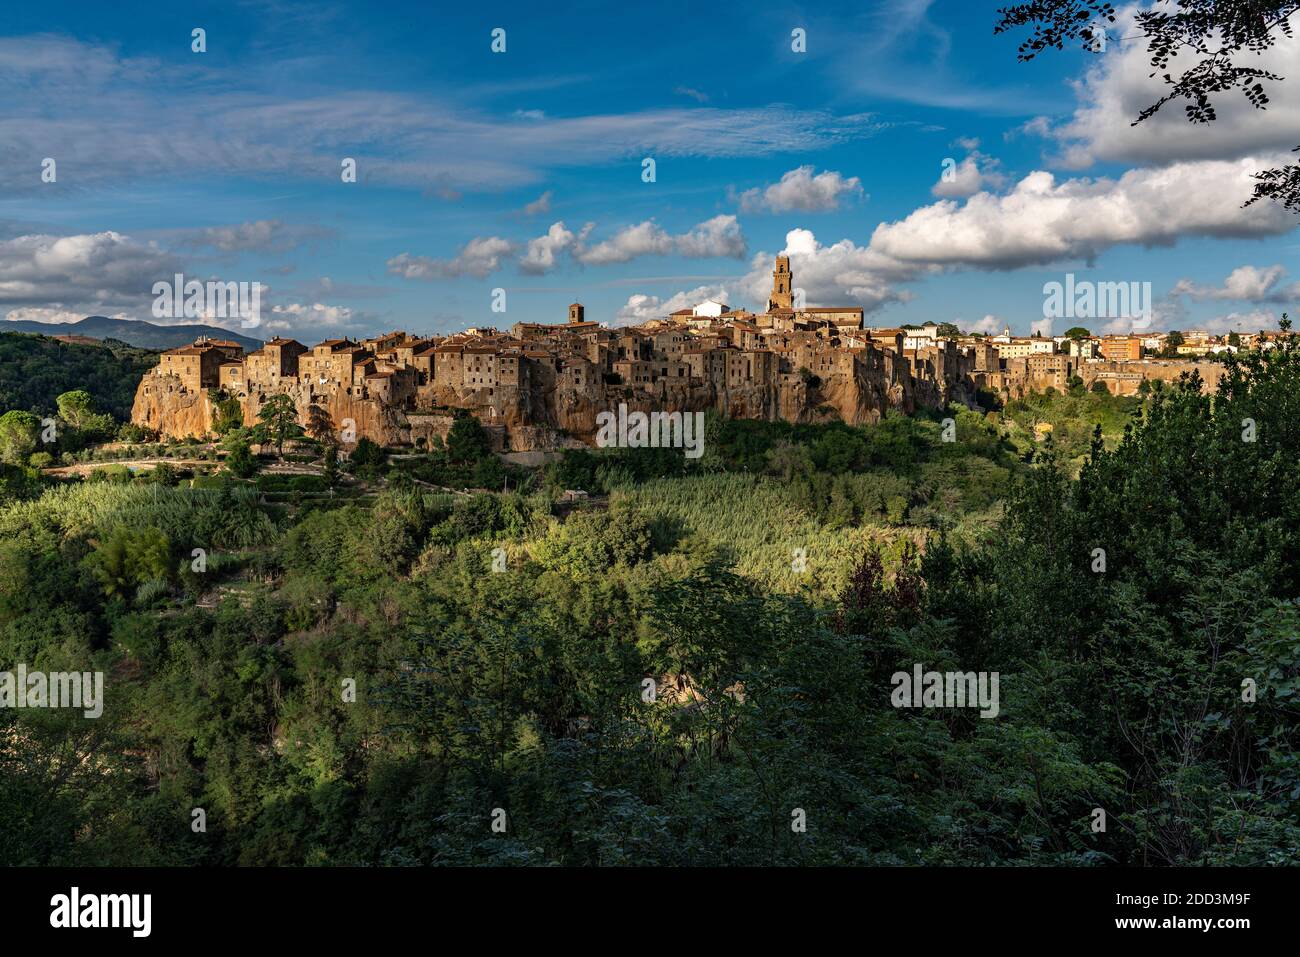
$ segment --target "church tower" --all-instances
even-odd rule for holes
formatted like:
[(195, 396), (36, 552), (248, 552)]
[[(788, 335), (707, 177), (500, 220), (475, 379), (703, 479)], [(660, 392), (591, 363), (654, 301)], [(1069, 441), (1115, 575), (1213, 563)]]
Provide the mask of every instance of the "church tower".
[(580, 323), (584, 321), (585, 310), (583, 305), (579, 303), (574, 303), (569, 306), (568, 322), (573, 323)]
[(768, 303), (768, 313), (772, 312), (778, 309), (792, 309), (792, 275), (788, 256), (778, 256), (773, 274), (773, 282), (772, 293)]

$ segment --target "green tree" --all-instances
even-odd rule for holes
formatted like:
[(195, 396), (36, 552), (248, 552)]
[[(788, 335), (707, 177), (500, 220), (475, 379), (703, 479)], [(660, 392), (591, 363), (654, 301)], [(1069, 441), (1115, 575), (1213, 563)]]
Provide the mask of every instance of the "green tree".
[(334, 487), (338, 480), (338, 447), (335, 443), (326, 444), (323, 459), (323, 475), (329, 487)]
[(329, 410), (313, 402), (308, 408), (307, 415), (306, 434), (327, 448), (336, 448), (339, 442)]
[(234, 430), (242, 427), (244, 420), (243, 406), (238, 398), (219, 390), (214, 390), (210, 395), (212, 399), (213, 413), (212, 430), (219, 436), (223, 436)]
[(160, 529), (153, 527), (137, 529), (119, 525), (86, 559), (88, 566), (108, 597), (130, 597), (139, 586), (151, 580), (168, 580), (173, 573), (170, 544), (166, 536)]
[(259, 437), (275, 445), (279, 457), (283, 458), (283, 446), (285, 441), (302, 433), (301, 427), (297, 426), (297, 410), (292, 398), (286, 394), (281, 393), (272, 396), (263, 403), (257, 414)]
[(227, 441), (227, 454), (224, 461), (225, 468), (233, 475), (240, 478), (249, 478), (258, 470), (258, 459), (252, 454), (250, 444), (242, 438), (235, 438)]
[(450, 461), (456, 464), (472, 464), (490, 453), (490, 444), (486, 431), (475, 416), (468, 414), (458, 414), (454, 420), (447, 437), (447, 450)]
[(25, 465), (29, 457), (37, 445), (41, 426), (39, 418), (28, 411), (12, 410), (0, 416), (0, 461), (16, 465)]
[(378, 477), (387, 460), (387, 455), (379, 445), (368, 438), (362, 437), (354, 447), (349, 457), (349, 462), (354, 473), (360, 477), (373, 479)]
[(79, 389), (62, 393), (56, 400), (59, 417), (70, 426), (79, 430), (84, 429), (90, 422), (96, 412), (93, 398), (89, 392)]

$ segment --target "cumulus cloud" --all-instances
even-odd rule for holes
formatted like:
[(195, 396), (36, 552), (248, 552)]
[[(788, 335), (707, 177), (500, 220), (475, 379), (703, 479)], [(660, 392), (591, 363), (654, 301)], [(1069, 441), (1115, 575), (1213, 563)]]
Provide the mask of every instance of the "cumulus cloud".
[(590, 246), (581, 243), (575, 244), (573, 251), (574, 259), (585, 265), (602, 265), (614, 263), (625, 263), (646, 255), (669, 255), (675, 253), (687, 258), (743, 257), (747, 250), (747, 243), (735, 215), (721, 214), (701, 223), (684, 233), (673, 236), (651, 219), (621, 230), (611, 238)]
[(1173, 289), (1173, 295), (1185, 295), (1197, 301), (1224, 300), (1284, 304), (1300, 300), (1300, 282), (1283, 285), (1281, 281), (1287, 272), (1281, 264), (1261, 269), (1250, 265), (1244, 265), (1233, 270), (1219, 287), (1201, 285), (1190, 279), (1180, 279)]
[[(908, 301), (913, 295), (898, 284), (937, 270), (929, 266), (900, 262), (868, 247), (859, 246), (847, 238), (828, 246), (822, 245), (810, 230), (796, 228), (788, 232), (782, 254), (789, 256), (797, 290), (803, 290), (806, 305), (862, 305), (867, 312), (876, 310), (887, 303)], [(742, 281), (742, 287), (752, 301), (766, 303), (771, 287), (771, 276), (776, 254), (760, 253), (753, 258), (750, 271)]]
[(262, 329), (277, 334), (288, 333), (308, 334), (317, 331), (343, 331), (356, 326), (359, 315), (349, 307), (319, 303), (295, 303), (272, 306), (269, 316), (263, 315)]
[(65, 236), (25, 235), (0, 242), (0, 304), (49, 310), (51, 315), (78, 313), (77, 318), (93, 313), (110, 314), (127, 310), (146, 311), (152, 301), (152, 283), (183, 271), (180, 259), (155, 245), (138, 243), (122, 233), (106, 232)]
[[(1285, 81), (1262, 81), (1270, 98), (1266, 110), (1255, 109), (1237, 89), (1218, 94), (1211, 98), (1218, 118), (1209, 124), (1189, 123), (1180, 100), (1169, 101), (1155, 116), (1132, 126), (1139, 113), (1169, 92), (1162, 78), (1165, 71), (1176, 78), (1198, 59), (1194, 51), (1176, 52), (1167, 69), (1153, 76), (1146, 42), (1112, 43), (1074, 87), (1079, 106), (1068, 121), (1052, 128), (1039, 117), (1035, 132), (1047, 132), (1057, 143), (1064, 165), (1080, 169), (1101, 161), (1157, 165), (1188, 160), (1232, 159), (1258, 153), (1288, 150), (1300, 143), (1300, 89), (1291, 75), (1300, 61), (1300, 29), (1292, 37), (1281, 36), (1271, 51), (1238, 56), (1239, 63), (1288, 77)], [(1132, 5), (1120, 9), (1109, 36), (1137, 37), (1142, 34), (1134, 19), (1138, 7)]]
[(519, 263), (522, 272), (533, 275), (544, 274), (554, 268), (560, 255), (571, 248), (578, 241), (580, 236), (585, 236), (591, 228), (590, 223), (578, 234), (573, 234), (562, 221), (552, 224), (545, 235), (528, 241), (525, 253)]
[(403, 253), (387, 260), (388, 273), (410, 279), (450, 279), (466, 275), (481, 278), (501, 268), (507, 259), (518, 253), (517, 267), (524, 275), (543, 275), (555, 269), (566, 256), (585, 267), (623, 264), (645, 256), (663, 256), (675, 253), (688, 258), (730, 257), (741, 258), (746, 254), (747, 244), (735, 215), (722, 214), (700, 223), (682, 234), (672, 235), (651, 219), (620, 229), (608, 238), (595, 243), (589, 242), (596, 225), (589, 222), (576, 232), (561, 221), (554, 222), (544, 234), (528, 240), (522, 245), (500, 237), (477, 238), (470, 241), (453, 259), (438, 259)]
[(763, 188), (754, 188), (739, 194), (738, 201), (743, 212), (769, 211), (776, 213), (793, 211), (822, 212), (839, 208), (841, 199), (863, 194), (859, 177), (844, 177), (837, 171), (825, 171), (816, 175), (811, 164), (785, 172), (780, 181)]
[(1196, 328), (1214, 334), (1223, 335), (1233, 332), (1243, 333), (1261, 331), (1275, 331), (1278, 327), (1279, 314), (1265, 310), (1253, 310), (1248, 312), (1233, 312), (1196, 323)]
[(626, 263), (645, 256), (663, 256), (677, 254), (687, 258), (744, 257), (748, 246), (736, 217), (724, 214), (711, 218), (678, 235), (671, 234), (652, 219), (622, 228), (606, 239), (592, 243), (590, 239), (596, 225), (588, 222), (576, 234), (561, 221), (553, 224), (545, 235), (529, 241), (519, 263), (520, 268), (525, 274), (538, 275), (549, 272), (557, 266), (565, 254), (581, 265), (596, 266)]
[(963, 324), (958, 320), (957, 325), (965, 331), (971, 333), (982, 333), (991, 335), (1000, 333), (1008, 325), (1001, 317), (991, 314), (987, 314), (975, 323)]
[(515, 251), (515, 244), (501, 237), (472, 238), (453, 259), (438, 259), (402, 253), (389, 259), (386, 264), (389, 274), (409, 279), (431, 280), (441, 278), (457, 278), (463, 276), (482, 278), (500, 267), (502, 259)]
[(635, 294), (630, 296), (624, 306), (616, 312), (616, 325), (634, 325), (661, 318), (681, 309), (690, 308), (708, 299), (713, 299), (736, 307), (736, 303), (730, 302), (727, 287), (722, 285), (702, 285), (688, 291), (680, 291), (665, 299), (647, 294)]
[(869, 248), (887, 257), (907, 262), (1003, 269), (1092, 256), (1117, 244), (1170, 245), (1185, 235), (1240, 238), (1280, 235), (1296, 227), (1293, 216), (1274, 204), (1240, 208), (1241, 191), (1249, 192), (1250, 174), (1278, 157), (1254, 157), (1236, 161), (1205, 161), (1174, 164), (1166, 168), (1129, 170), (1118, 179), (1081, 177), (1059, 181), (1050, 173), (1036, 170), (1022, 179), (1006, 194), (979, 192), (962, 204), (948, 199), (917, 209), (902, 220), (876, 226)]
[(934, 196), (942, 198), (964, 198), (986, 190), (999, 189), (1005, 184), (1006, 178), (999, 170), (1000, 161), (973, 150), (960, 164), (955, 164), (948, 174), (947, 167), (931, 191)]
[(603, 265), (615, 263), (625, 263), (645, 255), (666, 255), (672, 252), (674, 245), (673, 238), (652, 220), (647, 220), (636, 225), (625, 227), (612, 237), (587, 248), (580, 248), (575, 255), (579, 262), (589, 265)]
[(735, 216), (722, 214), (703, 222), (676, 238), (677, 253), (688, 258), (707, 258), (722, 257), (741, 258), (747, 253), (747, 243)]
[[(1120, 245), (1171, 246), (1184, 237), (1256, 238), (1281, 235), (1295, 228), (1293, 216), (1279, 207), (1240, 207), (1237, 194), (1252, 172), (1274, 157), (1249, 157), (1235, 161), (1200, 161), (1175, 164), (1162, 169), (1132, 169), (1118, 178), (1057, 178), (1044, 170), (1030, 173), (1005, 192), (980, 191), (963, 202), (948, 198), (919, 208), (899, 221), (879, 223), (865, 246), (847, 238), (824, 246), (809, 229), (790, 229), (782, 252), (790, 257), (797, 290), (802, 288), (807, 305), (861, 305), (868, 313), (892, 302), (906, 302), (913, 297), (906, 284), (937, 273), (953, 269), (1004, 270), (1091, 258)], [(1217, 295), (1187, 282), (1176, 292), (1208, 298), (1237, 298), (1248, 292), (1266, 297), (1252, 301), (1279, 301), (1294, 294), (1294, 286), (1283, 286), (1276, 270), (1244, 270), (1225, 281), (1223, 295)], [(738, 286), (752, 303), (767, 302), (775, 253), (759, 252)], [(1154, 329), (1181, 321), (1177, 294), (1153, 305)], [(664, 303), (644, 301), (642, 307), (660, 308)]]

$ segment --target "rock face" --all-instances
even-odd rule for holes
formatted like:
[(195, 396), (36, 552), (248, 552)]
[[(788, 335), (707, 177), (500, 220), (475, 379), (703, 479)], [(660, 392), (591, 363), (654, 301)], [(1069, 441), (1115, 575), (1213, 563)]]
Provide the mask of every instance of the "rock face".
[(159, 375), (151, 372), (146, 374), (138, 387), (133, 406), (131, 422), (157, 431), (162, 436), (176, 438), (204, 435), (209, 432), (213, 419), (213, 407), (206, 392), (194, 392), (185, 389), (179, 377), (174, 375)]
[[(246, 426), (255, 424), (262, 404), (278, 391), (291, 396), (298, 410), (300, 424), (306, 424), (312, 404), (326, 412), (345, 447), (364, 437), (384, 446), (428, 446), (436, 436), (445, 439), (458, 409), (470, 412), (484, 425), (498, 451), (544, 451), (594, 444), (598, 414), (626, 405), (629, 411), (688, 412), (713, 410), (726, 417), (814, 423), (838, 418), (852, 425), (876, 423), (890, 409), (910, 414), (917, 406), (969, 400), (968, 380), (941, 356), (927, 360), (927, 376), (915, 378), (912, 361), (889, 350), (843, 351), (820, 374), (777, 372), (774, 366), (763, 376), (727, 388), (696, 379), (660, 380), (633, 386), (608, 384), (596, 375), (580, 387), (559, 382), (552, 373), (528, 371), (517, 387), (469, 389), (433, 384), (418, 387), (414, 399), (399, 408), (372, 396), (360, 397), (350, 389), (324, 389), (293, 376), (281, 378), (273, 391), (255, 388), (240, 397)], [(214, 406), (206, 390), (187, 389), (176, 375), (146, 373), (137, 391), (131, 420), (173, 438), (205, 435), (210, 431)]]

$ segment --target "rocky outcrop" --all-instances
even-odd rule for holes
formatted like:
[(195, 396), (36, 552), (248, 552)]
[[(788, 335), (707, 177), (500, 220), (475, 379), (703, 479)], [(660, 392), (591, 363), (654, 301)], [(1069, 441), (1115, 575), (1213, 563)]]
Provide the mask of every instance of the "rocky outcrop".
[[(312, 404), (325, 411), (345, 446), (365, 437), (385, 446), (427, 447), (450, 431), (456, 409), (470, 412), (484, 425), (498, 451), (545, 451), (594, 444), (598, 414), (626, 405), (629, 411), (691, 412), (713, 410), (726, 417), (815, 422), (839, 419), (854, 425), (876, 423), (889, 409), (909, 413), (918, 406), (965, 400), (954, 367), (939, 362), (932, 380), (918, 384), (908, 359), (883, 349), (837, 356), (833, 371), (821, 375), (770, 371), (768, 379), (725, 389), (697, 380), (660, 380), (637, 387), (607, 383), (598, 375), (583, 388), (558, 384), (554, 375), (524, 376), (524, 386), (465, 389), (428, 385), (419, 388), (406, 409), (350, 389), (317, 389), (313, 383), (287, 377), (275, 388), (293, 398), (304, 426)], [(138, 388), (132, 420), (170, 437), (200, 436), (210, 431), (213, 405), (206, 392), (187, 390), (176, 376), (148, 373)], [(255, 425), (261, 405), (275, 393), (256, 389), (241, 398), (246, 425)]]
[(206, 392), (197, 392), (186, 389), (176, 375), (160, 375), (150, 372), (145, 375), (138, 387), (133, 405), (131, 422), (154, 430), (165, 437), (178, 438), (204, 436), (210, 431), (213, 417), (213, 407)]

